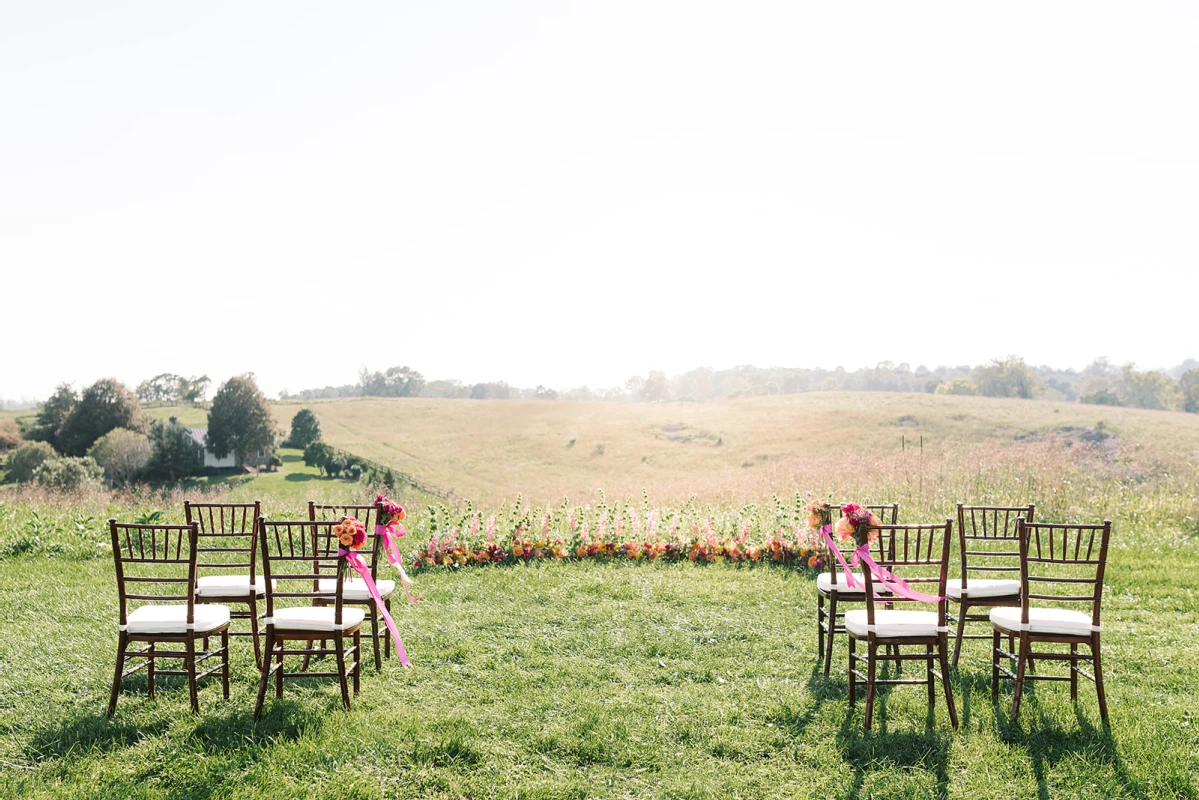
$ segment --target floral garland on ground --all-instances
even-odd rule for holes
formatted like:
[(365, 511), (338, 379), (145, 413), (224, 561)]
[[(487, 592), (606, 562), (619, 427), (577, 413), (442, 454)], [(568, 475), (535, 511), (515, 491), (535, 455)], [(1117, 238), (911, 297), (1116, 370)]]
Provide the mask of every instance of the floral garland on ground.
[(750, 519), (740, 519), (731, 530), (711, 515), (686, 518), (679, 514), (666, 521), (659, 510), (641, 510), (627, 504), (613, 515), (611, 509), (563, 508), (555, 511), (536, 509), (536, 515), (521, 514), (518, 500), (513, 528), (506, 534), (494, 515), (484, 520), (483, 515), (472, 510), (455, 525), (435, 526), (427, 545), (410, 553), (410, 570), (512, 564), (538, 560), (574, 561), (591, 560), (660, 561), (690, 561), (695, 563), (780, 564), (818, 570), (824, 566), (826, 554), (818, 529), (831, 521), (832, 506), (819, 500), (802, 507), (806, 524), (778, 525), (764, 535), (756, 531), (763, 526)]

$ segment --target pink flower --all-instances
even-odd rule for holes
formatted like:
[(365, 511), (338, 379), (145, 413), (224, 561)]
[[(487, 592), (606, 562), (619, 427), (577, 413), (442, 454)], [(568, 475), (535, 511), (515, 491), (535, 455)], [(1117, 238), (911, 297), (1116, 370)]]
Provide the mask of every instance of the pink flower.
[(356, 549), (361, 548), (365, 543), (367, 536), (365, 530), (362, 528), (358, 528), (353, 535), (352, 547)]

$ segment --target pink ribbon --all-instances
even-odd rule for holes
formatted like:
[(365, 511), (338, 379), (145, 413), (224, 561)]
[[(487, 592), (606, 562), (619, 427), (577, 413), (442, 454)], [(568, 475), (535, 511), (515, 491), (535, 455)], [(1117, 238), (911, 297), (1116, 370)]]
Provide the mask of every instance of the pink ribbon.
[(351, 566), (362, 578), (396, 644), (397, 653), (402, 664), (406, 667), (411, 666), (401, 639), (393, 621), (377, 588), (370, 574), (370, 570), (357, 553), (339, 547), (338, 554), (346, 556), (347, 561)]
[[(845, 584), (851, 589), (857, 589), (857, 578), (854, 577), (854, 573), (849, 569), (849, 565), (845, 563), (845, 557), (841, 554), (836, 542), (832, 540), (830, 534), (832, 530), (832, 524), (827, 525), (821, 525), (819, 533), (825, 537), (825, 542), (840, 562), (840, 566), (845, 572)], [(856, 559), (853, 566), (857, 566)]]
[(866, 565), (877, 579), (892, 593), (912, 600), (930, 603), (938, 603), (942, 601), (943, 597), (928, 595), (915, 591), (903, 580), (875, 562), (870, 556), (868, 550), (868, 543), (857, 546), (852, 556), (852, 563), (856, 566), (860, 561)]
[[(375, 525), (375, 534), (383, 539), (384, 545), (384, 552), (387, 559), (399, 572), (401, 587), (408, 601), (414, 603), (419, 601), (420, 597), (411, 595), (409, 588), (409, 579), (403, 567), (402, 558), (398, 544), (398, 538), (404, 536), (407, 532), (403, 525), (392, 520), (386, 525)], [(393, 533), (393, 527), (399, 527), (399, 533)]]
[[(857, 547), (851, 557), (852, 566), (856, 567), (861, 563), (865, 564), (877, 580), (892, 593), (915, 601), (934, 603), (939, 603), (944, 598), (916, 592), (903, 580), (875, 562), (869, 554), (869, 544), (862, 544)], [(832, 528), (831, 524), (820, 527), (820, 531), (829, 547), (842, 566), (848, 588), (856, 588), (859, 584), (830, 534)], [(875, 598), (881, 598), (876, 591)]]

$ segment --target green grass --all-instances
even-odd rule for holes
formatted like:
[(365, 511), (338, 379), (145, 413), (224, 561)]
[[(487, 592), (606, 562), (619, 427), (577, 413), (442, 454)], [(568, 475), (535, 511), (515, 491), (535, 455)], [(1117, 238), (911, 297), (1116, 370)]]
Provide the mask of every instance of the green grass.
[(873, 734), (862, 730), (862, 707), (847, 709), (843, 642), (838, 642), (837, 672), (828, 680), (818, 673), (813, 636), (814, 592), (810, 575), (781, 568), (652, 564), (546, 563), (421, 574), (422, 603), (398, 608), (396, 617), (415, 667), (388, 662), (380, 675), (368, 668), (353, 712), (343, 712), (332, 680), (288, 684), (283, 700), (268, 699), (263, 721), (252, 721), (256, 673), (246, 640), (235, 640), (233, 698), (223, 703), (217, 682), (201, 688), (202, 717), (190, 715), (184, 683), (166, 678), (156, 701), (146, 699), (144, 676), (127, 678), (114, 720), (104, 714), (115, 646), (115, 586), (109, 560), (10, 558), (0, 561), (0, 613), (6, 621), (0, 656), (0, 796), (152, 798), (441, 797), (834, 797), (839, 798), (1196, 797), (1199, 741), (1191, 719), (1199, 652), (1195, 592), (1172, 576), (1194, 574), (1199, 552), (1192, 542), (1171, 550), (1168, 574), (1158, 566), (1157, 531), (1120, 531), (1125, 545), (1112, 553), (1104, 620), (1112, 731), (1101, 728), (1092, 686), (1084, 683), (1076, 706), (1060, 684), (1037, 685), (1015, 724), (1007, 719), (1008, 692), (992, 707), (985, 644), (970, 641), (953, 683), (963, 726), (954, 734), (941, 701), (930, 717), (921, 687), (901, 687), (881, 696)]

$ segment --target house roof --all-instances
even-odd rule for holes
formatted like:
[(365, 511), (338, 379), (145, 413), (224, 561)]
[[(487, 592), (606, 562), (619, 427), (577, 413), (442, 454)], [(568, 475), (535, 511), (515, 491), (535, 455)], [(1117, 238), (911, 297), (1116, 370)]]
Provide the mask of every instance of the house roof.
[(206, 447), (205, 438), (208, 428), (206, 427), (198, 427), (194, 428), (186, 428), (186, 430), (196, 444), (197, 444), (203, 448)]

